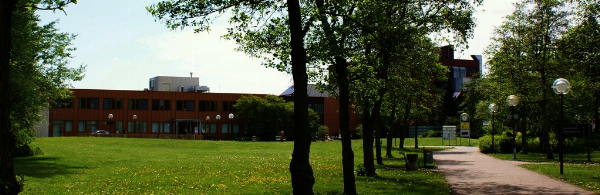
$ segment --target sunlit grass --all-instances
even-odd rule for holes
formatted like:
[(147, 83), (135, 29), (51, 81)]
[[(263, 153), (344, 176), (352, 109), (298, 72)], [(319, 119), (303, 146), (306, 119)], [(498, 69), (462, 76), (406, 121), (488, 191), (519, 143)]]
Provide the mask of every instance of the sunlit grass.
[[(558, 162), (558, 154), (554, 153), (554, 159), (546, 159), (546, 153), (535, 153), (523, 154), (517, 153), (517, 160), (528, 162), (532, 162), (532, 164), (522, 164), (521, 166), (528, 169), (557, 179), (566, 182), (576, 185), (582, 188), (590, 190), (600, 194), (600, 151), (593, 151), (590, 157), (592, 162), (587, 162), (587, 152), (570, 152), (564, 154), (564, 158), (563, 175), (560, 175), (560, 168)], [(494, 157), (505, 160), (509, 160), (513, 159), (513, 153), (508, 154), (488, 154)]]
[[(245, 142), (118, 138), (82, 137), (61, 137), (59, 138), (39, 138), (36, 143), (46, 155), (15, 159), (15, 170), (18, 175), (24, 175), (26, 180), (24, 194), (60, 194), (71, 193), (94, 194), (271, 194), (292, 194), (291, 181), (288, 169), (294, 142)], [(452, 194), (440, 173), (431, 171), (403, 171), (404, 161), (398, 154), (399, 150), (408, 153), (422, 153), (421, 149), (400, 149), (394, 147), (394, 158), (384, 158), (384, 165), (377, 165), (377, 177), (356, 177), (357, 191), (362, 194)], [(312, 142), (310, 158), (316, 180), (314, 191), (319, 194), (341, 194), (343, 190), (343, 182), (340, 141)], [(362, 141), (355, 139), (352, 143), (355, 156), (355, 164), (362, 163)]]

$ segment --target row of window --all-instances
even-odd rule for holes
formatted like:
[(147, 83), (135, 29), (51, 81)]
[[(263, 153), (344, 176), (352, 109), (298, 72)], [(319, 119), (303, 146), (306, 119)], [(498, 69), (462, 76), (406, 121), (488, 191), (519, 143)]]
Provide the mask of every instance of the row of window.
[[(61, 132), (73, 132), (73, 122), (64, 120), (54, 120), (52, 123), (53, 136), (61, 136)], [(147, 122), (141, 121), (134, 122), (130, 120), (127, 125), (127, 132), (146, 133), (147, 126)], [(78, 121), (78, 132), (93, 132), (98, 130), (98, 121)], [(171, 133), (171, 122), (152, 122), (152, 133)], [(221, 133), (239, 133), (239, 123), (222, 123)], [(217, 133), (217, 123), (210, 123), (202, 125), (207, 127), (206, 129), (202, 129), (202, 133)], [(116, 132), (123, 132), (123, 123), (120, 121), (114, 121), (114, 125), (111, 125), (112, 130)], [(103, 121), (104, 125), (108, 124), (108, 121)]]
[[(112, 109), (123, 109), (123, 99), (115, 98), (103, 98), (103, 109), (107, 110)], [(128, 99), (128, 110), (148, 110), (148, 99)], [(80, 98), (78, 108), (83, 109), (99, 109), (99, 98)], [(196, 107), (194, 100), (175, 100), (175, 107), (177, 111), (194, 111)], [(171, 100), (153, 99), (151, 109), (154, 110), (171, 110)], [(198, 111), (217, 111), (217, 101), (206, 101), (200, 100), (198, 106)], [(221, 101), (221, 111), (234, 112), (238, 111), (233, 105), (237, 102), (235, 101)], [(72, 100), (63, 100), (59, 99), (54, 102), (53, 108), (72, 108)]]

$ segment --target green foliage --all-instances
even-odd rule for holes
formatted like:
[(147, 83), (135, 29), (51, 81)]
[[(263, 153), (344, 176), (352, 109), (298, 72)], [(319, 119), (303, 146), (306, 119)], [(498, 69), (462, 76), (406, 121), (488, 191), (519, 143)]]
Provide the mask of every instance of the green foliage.
[(363, 125), (361, 124), (359, 124), (352, 133), (352, 137), (350, 138), (355, 139), (361, 139), (363, 136)]
[(329, 131), (329, 128), (325, 125), (320, 125), (318, 130), (316, 134), (319, 138), (323, 138), (328, 135)]
[[(512, 133), (508, 131), (504, 131), (501, 135), (494, 135), (494, 149), (491, 148), (491, 136), (487, 135), (479, 138), (479, 148), (482, 153), (494, 153), (498, 152), (503, 153), (513, 153), (513, 141)], [(522, 147), (521, 136), (522, 135), (518, 134), (515, 140), (515, 145), (518, 153)], [(538, 145), (539, 147), (539, 140)]]
[[(281, 98), (273, 95), (268, 95), (263, 98), (256, 96), (250, 95), (241, 97), (234, 106), (238, 110), (238, 114), (237, 118), (244, 120), (246, 124), (245, 126), (247, 130), (246, 134), (250, 136), (257, 136), (266, 141), (273, 140), (275, 136), (279, 135), (280, 131), (284, 131), (287, 140), (294, 140), (293, 126), (294, 102), (287, 102)], [(319, 115), (311, 109), (307, 107), (309, 114), (309, 127), (313, 128), (317, 127), (319, 119)]]
[[(492, 149), (491, 138), (491, 136), (488, 135), (484, 136), (483, 136), (478, 139), (478, 147), (481, 153), (495, 153), (497, 144), (494, 144), (494, 149)], [(496, 140), (493, 141), (496, 142)]]
[(359, 176), (365, 176), (366, 174), (366, 169), (364, 165), (365, 164), (360, 163), (356, 166), (355, 171), (358, 177)]
[(38, 155), (42, 155), (44, 154), (39, 147), (31, 145), (32, 144), (24, 144), (16, 147), (13, 152), (13, 157), (22, 157)]
[(41, 111), (49, 109), (55, 99), (70, 99), (72, 93), (68, 90), (69, 86), (68, 81), (78, 81), (82, 79), (85, 67), (72, 68), (68, 66), (71, 53), (76, 48), (70, 47), (75, 36), (67, 33), (61, 33), (54, 27), (55, 21), (43, 26), (38, 26), (39, 18), (31, 11), (19, 9), (13, 13), (12, 39), (13, 45), (11, 54), (10, 79), (11, 89), (9, 93), (12, 107), (17, 109), (12, 109), (10, 115), (12, 129), (17, 139), (17, 151), (27, 151), (30, 144), (36, 136), (35, 125), (43, 120), (44, 116), (39, 114)]

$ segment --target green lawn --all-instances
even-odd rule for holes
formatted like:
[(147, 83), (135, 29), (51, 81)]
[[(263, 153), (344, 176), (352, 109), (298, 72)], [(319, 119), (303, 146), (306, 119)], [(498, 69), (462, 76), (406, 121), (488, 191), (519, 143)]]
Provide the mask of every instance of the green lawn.
[[(521, 154), (517, 153), (517, 160), (537, 163), (535, 164), (527, 164), (519, 165), (528, 169), (557, 179), (595, 192), (600, 194), (600, 151), (595, 151), (591, 153), (591, 158), (592, 162), (587, 162), (587, 152), (567, 153), (564, 154), (563, 176), (559, 174), (558, 154), (554, 154), (555, 159), (545, 159), (546, 153), (537, 153)], [(508, 154), (489, 154), (492, 156), (500, 159), (509, 160), (513, 159), (513, 153)]]
[[(40, 138), (35, 143), (44, 151), (45, 155), (15, 159), (15, 170), (18, 175), (25, 175), (26, 185), (23, 194), (60, 194), (71, 193), (94, 194), (271, 194), (291, 194), (291, 183), (288, 168), (293, 147), (293, 142), (257, 142), (211, 141), (118, 138), (84, 137), (59, 137), (55, 138)], [(426, 171), (404, 171), (404, 158), (383, 158), (385, 165), (377, 165), (377, 177), (360, 177), (355, 178), (359, 194), (452, 194), (441, 173)], [(310, 158), (316, 180), (314, 191), (318, 194), (341, 194), (343, 190), (340, 141), (312, 142)], [(362, 142), (355, 139), (352, 143), (355, 156), (355, 164), (362, 163)], [(393, 154), (397, 157), (399, 150), (408, 153), (422, 153), (421, 149), (395, 149)]]

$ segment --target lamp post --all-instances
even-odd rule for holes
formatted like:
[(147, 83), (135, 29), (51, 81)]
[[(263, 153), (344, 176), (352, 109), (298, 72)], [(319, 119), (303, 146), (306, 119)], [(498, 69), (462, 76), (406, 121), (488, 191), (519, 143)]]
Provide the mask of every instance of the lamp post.
[(230, 122), (229, 126), (231, 126), (230, 130), (231, 128), (231, 130), (227, 133), (232, 134), (232, 132), (233, 126), (232, 128), (233, 123), (231, 122), (234, 118), (234, 116), (231, 112), (228, 116), (230, 120)]
[(112, 122), (113, 114), (109, 114), (108, 116), (109, 120), (108, 124), (110, 128), (110, 132), (112, 132), (112, 128), (111, 124)]
[(498, 107), (497, 107), (495, 103), (493, 103), (488, 106), (488, 107), (492, 114), (492, 130), (491, 134), (492, 140), (492, 153), (495, 153), (494, 140), (494, 113), (497, 112)]
[(513, 160), (516, 160), (516, 145), (515, 141), (516, 137), (515, 127), (514, 108), (518, 104), (518, 100), (517, 96), (513, 95), (509, 95), (507, 98), (507, 102), (508, 104), (511, 108), (511, 115), (513, 135), (512, 143), (513, 145)]
[(571, 87), (569, 81), (563, 78), (559, 78), (553, 82), (552, 87), (551, 87), (556, 94), (560, 96), (560, 111), (559, 142), (559, 161), (560, 173), (562, 176), (563, 172), (563, 145), (564, 139), (562, 131), (563, 121), (563, 96), (569, 92)]
[[(217, 126), (219, 126), (220, 125), (219, 122), (221, 118), (221, 116), (220, 115), (216, 115), (216, 118), (218, 122), (217, 121)], [(218, 131), (217, 134), (219, 134)], [(222, 127), (223, 126), (221, 126), (221, 127)], [(217, 127), (217, 129), (218, 129), (218, 128)], [(221, 129), (221, 131), (222, 131), (222, 130)], [(219, 139), (220, 139), (220, 138), (219, 137)]]
[(134, 127), (134, 134), (136, 134), (136, 123), (137, 115), (133, 115)]
[(206, 129), (204, 133), (209, 133), (209, 128), (208, 124), (209, 126), (208, 122), (210, 119), (210, 117), (208, 116), (206, 116), (206, 126), (205, 124), (206, 128), (204, 129)]

